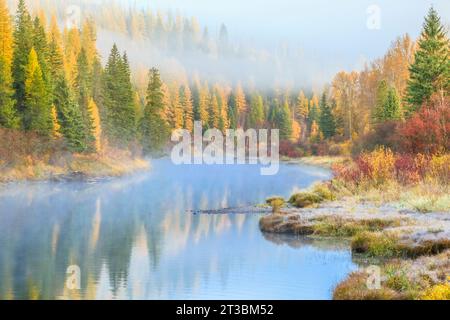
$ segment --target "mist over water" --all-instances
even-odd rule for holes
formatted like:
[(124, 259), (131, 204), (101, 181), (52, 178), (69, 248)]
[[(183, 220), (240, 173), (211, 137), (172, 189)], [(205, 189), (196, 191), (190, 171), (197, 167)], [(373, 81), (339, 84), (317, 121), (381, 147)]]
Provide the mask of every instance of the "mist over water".
[[(44, 299), (311, 299), (330, 299), (333, 286), (356, 268), (347, 243), (312, 240), (289, 236), (262, 234), (258, 226), (260, 215), (220, 214), (191, 214), (190, 209), (214, 209), (249, 205), (263, 202), (266, 197), (276, 194), (285, 196), (316, 181), (329, 178), (329, 172), (321, 169), (283, 164), (278, 175), (262, 177), (259, 173), (259, 167), (250, 165), (216, 166), (175, 166), (167, 159), (152, 162), (152, 172), (98, 183), (31, 183), (3, 186), (0, 190), (0, 299), (12, 298), (19, 299), (39, 298)], [(69, 265), (79, 265), (81, 273), (81, 290), (68, 290), (65, 284)]]
[[(183, 80), (197, 76), (205, 80), (233, 85), (240, 81), (245, 87), (260, 89), (293, 89), (320, 90), (340, 70), (360, 70), (367, 63), (383, 55), (391, 43), (398, 37), (408, 32), (414, 40), (419, 36), (421, 22), (431, 4), (441, 13), (444, 24), (449, 24), (450, 14), (450, 2), (443, 0), (425, 0), (411, 6), (408, 0), (392, 1), (383, 0), (375, 2), (368, 0), (334, 1), (330, 0), (305, 1), (273, 0), (226, 1), (186, 0), (118, 0), (114, 1), (94, 0), (40, 1), (50, 9), (57, 12), (61, 21), (65, 19), (65, 9), (70, 5), (80, 5), (82, 17), (93, 16), (95, 20), (118, 7), (126, 15), (131, 12), (152, 12), (156, 16), (161, 15), (167, 24), (176, 23), (177, 16), (188, 20), (194, 18), (199, 22), (198, 37), (208, 36), (206, 41), (195, 45), (201, 48), (179, 50), (161, 43), (153, 38), (137, 40), (114, 30), (120, 21), (112, 19), (106, 24), (98, 26), (98, 45), (104, 60), (115, 41), (121, 50), (126, 50), (135, 71), (156, 67), (161, 69), (164, 79), (169, 80), (175, 78)], [(221, 52), (219, 39), (222, 23), (227, 27), (227, 42), (231, 51)], [(368, 28), (368, 21), (372, 16), (368, 9), (375, 5), (379, 14), (379, 27), (374, 29)]]

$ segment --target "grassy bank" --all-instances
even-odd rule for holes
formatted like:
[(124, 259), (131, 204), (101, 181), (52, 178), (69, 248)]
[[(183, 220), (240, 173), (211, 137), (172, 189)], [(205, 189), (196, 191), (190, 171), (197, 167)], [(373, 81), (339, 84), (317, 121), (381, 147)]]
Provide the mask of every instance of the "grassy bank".
[(120, 150), (109, 150), (101, 154), (89, 154), (91, 155), (66, 153), (55, 157), (42, 158), (26, 157), (20, 161), (12, 163), (0, 163), (0, 182), (6, 182), (32, 180), (64, 180), (115, 177), (138, 171), (149, 169), (149, 162), (139, 157), (133, 157), (129, 152)]
[[(294, 195), (282, 206), (282, 199), (277, 198), (272, 215), (261, 218), (260, 223), (261, 230), (268, 233), (287, 233), (304, 235), (312, 237), (333, 237), (350, 239), (352, 252), (360, 258), (382, 261), (383, 285), (381, 289), (373, 291), (366, 286), (367, 274), (363, 271), (354, 273), (336, 288), (334, 296), (337, 299), (375, 299), (379, 298), (396, 299), (439, 299), (447, 297), (449, 288), (446, 282), (450, 266), (450, 222), (448, 218), (450, 213), (450, 156), (446, 154), (427, 157), (420, 155), (414, 156), (396, 155), (386, 149), (380, 149), (371, 153), (362, 155), (353, 162), (334, 164), (333, 168), (335, 175), (334, 179)], [(428, 265), (428, 282), (420, 281), (422, 272), (419, 266)], [(395, 269), (406, 274), (391, 273)], [(439, 276), (431, 277), (432, 272), (439, 273)]]
[(301, 164), (321, 167), (326, 168), (331, 168), (335, 165), (341, 165), (347, 163), (351, 161), (349, 157), (339, 156), (309, 156), (311, 157), (292, 158), (286, 157), (282, 157), (282, 161), (285, 161), (291, 163), (296, 163)]

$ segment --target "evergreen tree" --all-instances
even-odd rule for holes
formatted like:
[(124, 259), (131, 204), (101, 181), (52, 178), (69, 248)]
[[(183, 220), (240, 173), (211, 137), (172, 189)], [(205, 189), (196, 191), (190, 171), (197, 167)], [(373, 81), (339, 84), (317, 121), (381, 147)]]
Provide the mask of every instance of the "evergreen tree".
[(248, 127), (251, 128), (260, 128), (262, 125), (264, 121), (264, 109), (263, 100), (261, 96), (259, 95), (254, 95), (251, 100), (250, 106), (250, 110), (248, 118)]
[(52, 129), (53, 124), (51, 114), (51, 106), (48, 95), (47, 88), (38, 60), (36, 51), (32, 48), (29, 55), (28, 64), (26, 67), (25, 80), (25, 95), (23, 115), (23, 125), (26, 130), (35, 131), (43, 135), (51, 135), (53, 128)]
[(321, 100), (320, 111), (319, 124), (320, 130), (326, 139), (330, 138), (334, 136), (336, 132), (336, 125), (333, 113), (332, 112), (331, 106), (329, 104), (327, 100), (326, 93), (323, 93), (322, 99)]
[(231, 93), (229, 98), (228, 101), (228, 112), (229, 128), (234, 130), (237, 129), (238, 125), (238, 114), (236, 104), (236, 99), (233, 93)]
[[(12, 72), (13, 76), (13, 85), (15, 92), (15, 99), (17, 104), (17, 108), (21, 116), (24, 110), (25, 92), (25, 87), (26, 67), (28, 64), (28, 58), (33, 45), (33, 26), (30, 15), (25, 5), (25, 0), (19, 0), (15, 23), (14, 34), (14, 47)], [(24, 126), (26, 121), (22, 121)], [(26, 122), (30, 122), (28, 118)]]
[(35, 17), (33, 24), (33, 47), (37, 53), (39, 65), (40, 65), (43, 76), (44, 81), (48, 84), (50, 83), (49, 72), (48, 67), (49, 53), (48, 49), (47, 36), (43, 25), (39, 17)]
[(193, 133), (194, 123), (193, 104), (191, 91), (188, 85), (185, 85), (181, 90), (181, 94), (180, 101), (184, 111), (184, 125), (183, 127)]
[(386, 81), (382, 80), (379, 84), (377, 91), (377, 96), (375, 108), (372, 116), (375, 123), (378, 123), (390, 120), (397, 120), (401, 118), (401, 109), (400, 100), (397, 93), (395, 88), (388, 85)]
[(109, 141), (119, 146), (124, 147), (128, 146), (135, 136), (135, 110), (133, 93), (128, 62), (126, 55), (120, 56), (117, 46), (115, 44), (112, 49), (104, 72), (103, 95), (103, 101), (107, 120), (106, 133)]
[(84, 126), (82, 114), (70, 89), (66, 79), (62, 76), (57, 80), (57, 84), (55, 87), (54, 97), (58, 118), (58, 122), (60, 126), (60, 131), (67, 142), (69, 150), (73, 152), (84, 152), (89, 148), (86, 144), (86, 135), (85, 137), (86, 130)]
[(416, 110), (435, 93), (438, 93), (442, 98), (448, 94), (450, 90), (450, 73), (449, 42), (444, 26), (441, 23), (440, 18), (434, 8), (431, 8), (425, 20), (422, 33), (418, 43), (418, 48), (415, 55), (415, 60), (410, 69), (410, 79), (407, 89), (407, 100), (409, 104), (409, 108), (408, 113), (410, 114)]
[(142, 133), (142, 144), (146, 153), (160, 153), (168, 139), (169, 133), (169, 129), (162, 116), (164, 107), (163, 102), (162, 82), (160, 78), (159, 71), (154, 68), (150, 70), (149, 81), (147, 91), (147, 102), (144, 110), (144, 114), (140, 125)]
[(0, 126), (8, 128), (13, 128), (17, 129), (20, 125), (20, 120), (17, 115), (15, 107), (15, 103), (13, 98), (13, 94), (11, 74), (11, 70), (9, 66), (5, 61), (4, 56), (0, 56)]
[(400, 99), (395, 88), (394, 87), (390, 87), (388, 91), (388, 92), (385, 105), (385, 119), (388, 120), (399, 120), (401, 117), (401, 108)]
[(307, 127), (308, 132), (312, 133), (311, 132), (313, 123), (316, 122), (316, 125), (319, 121), (319, 107), (318, 102), (316, 97), (314, 96), (310, 104), (308, 112)]
[(209, 104), (209, 128), (219, 129), (220, 113), (219, 106), (217, 98), (215, 94), (213, 94), (211, 98), (211, 100)]
[(283, 140), (290, 140), (292, 135), (292, 118), (289, 103), (286, 99), (282, 107), (277, 113), (276, 120), (277, 118), (276, 124), (276, 128), (280, 129), (280, 139)]
[(89, 71), (89, 67), (87, 57), (83, 48), (78, 56), (77, 63), (77, 74), (74, 86), (74, 89), (76, 93), (77, 101), (79, 107), (83, 118), (84, 127), (86, 131), (85, 133), (86, 139), (87, 137), (86, 145), (94, 147), (95, 141), (95, 137), (94, 135), (95, 129), (92, 115), (89, 109), (93, 104), (90, 104), (91, 96), (91, 90), (92, 84), (91, 75)]

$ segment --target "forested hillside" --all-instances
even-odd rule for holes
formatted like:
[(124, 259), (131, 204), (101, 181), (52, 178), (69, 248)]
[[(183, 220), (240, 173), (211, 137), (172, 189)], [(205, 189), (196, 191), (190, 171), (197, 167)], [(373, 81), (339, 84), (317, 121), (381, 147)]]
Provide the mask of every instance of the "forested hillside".
[[(192, 130), (194, 120), (201, 120), (206, 128), (217, 128), (224, 131), (230, 128), (280, 128), (282, 154), (292, 157), (310, 155), (351, 155), (383, 145), (400, 152), (429, 154), (448, 151), (450, 68), (448, 35), (436, 11), (431, 8), (426, 17), (421, 37), (416, 41), (405, 35), (395, 40), (386, 54), (359, 72), (339, 72), (321, 92), (313, 92), (311, 88), (295, 91), (285, 88), (261, 89), (245, 82), (212, 82), (195, 75), (161, 77), (158, 69), (134, 71), (124, 49), (114, 45), (103, 63), (97, 47), (97, 20), (86, 16), (79, 27), (60, 29), (56, 15), (47, 16), (42, 9), (30, 13), (24, 1), (20, 0), (15, 15), (11, 17), (5, 0), (0, 0), (0, 121), (2, 136), (1, 149), (3, 166), (11, 165), (20, 157), (54, 154), (63, 150), (76, 154), (105, 154), (107, 150), (127, 150), (134, 156), (162, 152), (173, 129), (184, 128)], [(119, 19), (122, 23), (109, 24), (105, 11), (99, 24), (115, 26), (135, 39), (146, 37), (151, 41), (160, 41), (169, 50), (206, 50), (202, 41), (193, 43), (198, 31), (194, 20), (182, 20), (180, 16), (170, 23), (157, 16), (143, 16), (135, 12)], [(226, 31), (224, 26), (221, 39), (213, 46), (227, 53), (225, 43)]]

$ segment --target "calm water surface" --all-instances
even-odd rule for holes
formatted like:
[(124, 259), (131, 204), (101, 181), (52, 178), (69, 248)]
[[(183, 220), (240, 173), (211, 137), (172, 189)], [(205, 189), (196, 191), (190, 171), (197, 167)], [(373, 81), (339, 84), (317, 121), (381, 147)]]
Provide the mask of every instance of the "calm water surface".
[[(151, 172), (121, 179), (96, 183), (38, 183), (14, 184), (0, 187), (0, 298), (28, 299), (32, 298), (47, 299), (324, 299), (330, 299), (333, 286), (356, 268), (347, 245), (342, 243), (262, 234), (258, 227), (259, 215), (192, 215), (188, 210), (225, 208), (262, 203), (266, 197), (273, 195), (288, 196), (297, 190), (329, 177), (329, 173), (322, 169), (283, 164), (278, 175), (262, 177), (256, 166), (173, 166), (168, 159), (153, 161)], [(78, 264), (81, 272), (81, 290), (66, 289), (67, 267)]]

